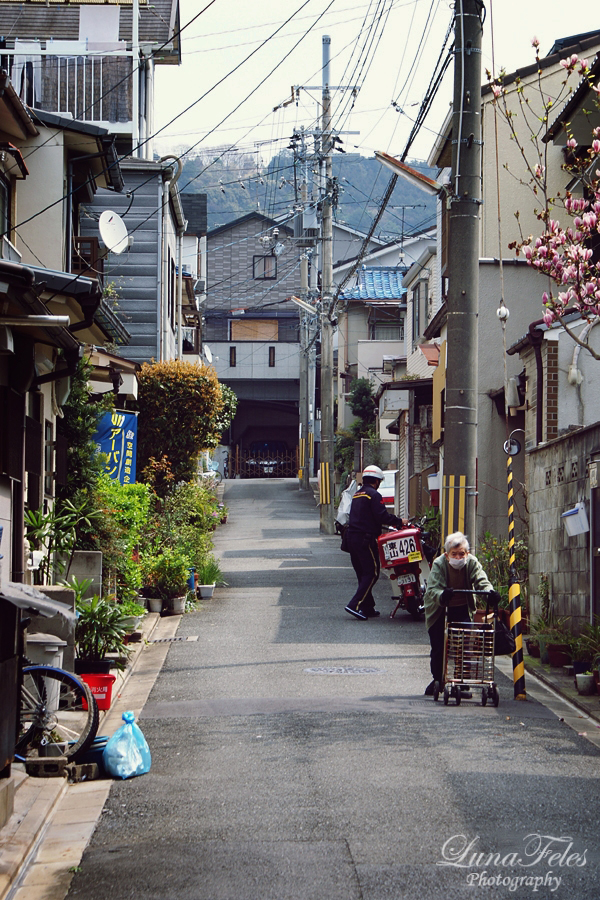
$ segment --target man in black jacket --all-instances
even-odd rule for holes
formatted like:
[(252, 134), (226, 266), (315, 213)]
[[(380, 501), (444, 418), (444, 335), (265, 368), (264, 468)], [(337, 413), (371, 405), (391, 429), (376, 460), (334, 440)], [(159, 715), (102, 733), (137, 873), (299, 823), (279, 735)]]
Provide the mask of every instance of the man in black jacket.
[(379, 577), (380, 567), (377, 538), (381, 533), (383, 524), (399, 528), (408, 522), (388, 512), (381, 496), (377, 489), (384, 477), (382, 470), (377, 466), (372, 465), (365, 468), (362, 475), (362, 485), (353, 496), (349, 517), (347, 536), (347, 542), (351, 559), (358, 581), (358, 589), (344, 610), (359, 620), (363, 620), (381, 615), (375, 608), (372, 589)]

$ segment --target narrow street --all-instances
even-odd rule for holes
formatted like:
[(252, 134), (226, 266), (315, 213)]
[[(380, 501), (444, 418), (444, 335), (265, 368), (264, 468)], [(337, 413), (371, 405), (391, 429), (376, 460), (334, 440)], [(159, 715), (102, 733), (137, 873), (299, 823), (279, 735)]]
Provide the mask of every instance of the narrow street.
[[(152, 750), (153, 764), (149, 775), (115, 784), (68, 896), (90, 900), (407, 900), (474, 897), (552, 897), (597, 900), (600, 887), (598, 831), (600, 751), (562, 720), (574, 711), (532, 684), (527, 703), (512, 701), (512, 681), (497, 670), (501, 706), (482, 708), (476, 697), (456, 707), (422, 696), (429, 677), (426, 627), (400, 612), (392, 621), (389, 583), (383, 575), (375, 591), (381, 618), (359, 623), (343, 611), (356, 583), (349, 557), (339, 551), (339, 538), (321, 536), (313, 495), (299, 494), (296, 480), (227, 481), (228, 524), (216, 532), (216, 547), (227, 582), (203, 608), (182, 618), (177, 637), (198, 636), (197, 641), (174, 641), (139, 722)], [(546, 706), (533, 697), (549, 698)]]

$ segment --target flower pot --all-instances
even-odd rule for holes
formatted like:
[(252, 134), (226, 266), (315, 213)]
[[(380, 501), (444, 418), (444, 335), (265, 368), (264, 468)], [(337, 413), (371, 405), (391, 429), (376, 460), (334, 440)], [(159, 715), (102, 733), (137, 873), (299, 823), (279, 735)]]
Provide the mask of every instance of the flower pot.
[(150, 612), (156, 613), (160, 613), (162, 610), (163, 602), (161, 598), (148, 598), (148, 603)]
[(215, 583), (207, 585), (198, 584), (198, 589), (201, 598), (207, 599), (212, 597), (215, 587)]
[(114, 661), (113, 659), (107, 658), (101, 660), (79, 657), (74, 660), (74, 670), (76, 674), (109, 674)]
[(573, 666), (573, 674), (576, 676), (584, 673), (589, 671), (590, 667), (589, 662), (584, 661), (580, 660), (574, 660), (572, 664)]
[(571, 660), (571, 656), (568, 644), (558, 644), (548, 643), (547, 646), (549, 665), (555, 668), (559, 668), (570, 664)]
[(575, 676), (578, 693), (582, 695), (590, 695), (596, 692), (596, 688), (593, 674), (578, 674)]
[(186, 595), (172, 599), (169, 601), (169, 605), (170, 611), (174, 614), (183, 614), (185, 611)]
[(526, 642), (527, 651), (529, 656), (533, 658), (540, 658), (540, 646), (538, 642), (531, 639), (527, 639)]
[(548, 651), (547, 647), (548, 643), (548, 636), (540, 633), (537, 637), (538, 642), (540, 651), (540, 660), (542, 664), (548, 664), (549, 662)]

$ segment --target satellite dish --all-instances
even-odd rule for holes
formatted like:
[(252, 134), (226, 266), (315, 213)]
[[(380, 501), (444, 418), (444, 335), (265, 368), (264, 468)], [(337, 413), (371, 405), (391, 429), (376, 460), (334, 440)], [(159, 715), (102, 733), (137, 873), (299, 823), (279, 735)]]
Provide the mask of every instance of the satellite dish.
[(204, 343), (203, 348), (203, 353), (208, 363), (210, 364), (213, 362), (213, 358), (212, 353), (208, 345)]
[(99, 230), (101, 239), (108, 250), (114, 253), (119, 254), (128, 248), (129, 244), (129, 239), (126, 225), (118, 214), (110, 210), (105, 210), (101, 215), (99, 221)]

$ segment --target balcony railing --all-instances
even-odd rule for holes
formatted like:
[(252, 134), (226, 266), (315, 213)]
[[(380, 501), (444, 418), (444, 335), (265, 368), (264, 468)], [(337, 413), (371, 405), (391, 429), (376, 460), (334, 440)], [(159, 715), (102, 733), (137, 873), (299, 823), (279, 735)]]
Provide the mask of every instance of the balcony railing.
[[(2, 50), (12, 56), (11, 80), (15, 89), (27, 104), (37, 109), (60, 114), (69, 113), (76, 119), (91, 122), (127, 123), (132, 121), (132, 62), (131, 51), (121, 50), (109, 55), (101, 55), (97, 52), (89, 51), (71, 56), (57, 55), (50, 50), (41, 49), (35, 52), (27, 48), (27, 57), (18, 55), (18, 51)], [(26, 60), (30, 58), (36, 60), (32, 63)]]

